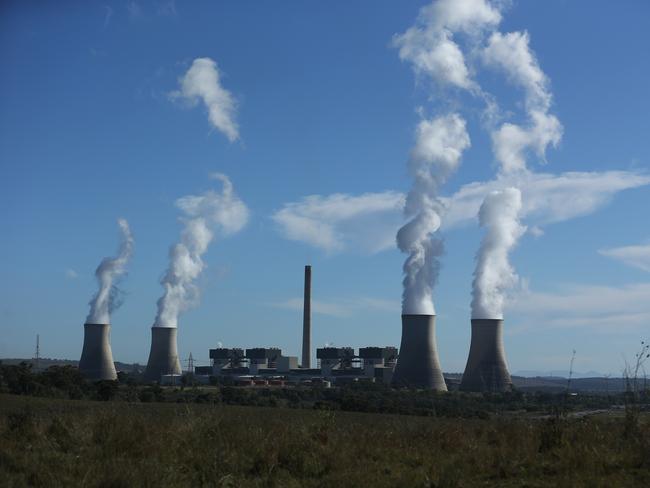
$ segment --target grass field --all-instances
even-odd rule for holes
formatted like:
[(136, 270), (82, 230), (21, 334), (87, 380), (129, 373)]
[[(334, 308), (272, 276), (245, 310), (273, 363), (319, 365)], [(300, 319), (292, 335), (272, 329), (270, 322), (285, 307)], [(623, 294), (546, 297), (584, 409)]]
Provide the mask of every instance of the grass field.
[(623, 417), (536, 420), (523, 418), (451, 419), (295, 409), (177, 404), (79, 401), (0, 395), (0, 486), (97, 487), (167, 486), (278, 487), (346, 487), (543, 486), (591, 487), (650, 486), (650, 425), (645, 418), (635, 432), (626, 434)]

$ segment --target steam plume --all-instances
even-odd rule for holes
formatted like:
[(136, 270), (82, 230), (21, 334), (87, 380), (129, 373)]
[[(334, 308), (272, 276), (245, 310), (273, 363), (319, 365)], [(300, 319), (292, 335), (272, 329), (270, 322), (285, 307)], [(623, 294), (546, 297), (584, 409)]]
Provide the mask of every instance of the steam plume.
[(483, 30), (496, 26), (501, 20), (500, 12), (484, 0), (438, 0), (420, 9), (416, 24), (403, 33), (393, 37), (393, 45), (399, 49), (399, 58), (410, 62), (417, 76), (426, 76), (438, 84), (451, 86), (476, 92), (478, 86), (471, 77), (463, 52), (454, 38), (455, 33), (463, 33), (477, 38)]
[(96, 277), (99, 284), (99, 290), (89, 303), (90, 310), (85, 323), (94, 324), (110, 324), (110, 315), (114, 309), (118, 308), (121, 303), (117, 300), (118, 294), (118, 290), (114, 284), (115, 280), (125, 273), (125, 267), (132, 254), (134, 242), (129, 228), (128, 223), (125, 219), (119, 219), (118, 223), (121, 233), (121, 243), (116, 257), (107, 257), (102, 260), (95, 272)]
[(516, 188), (510, 187), (503, 190), (493, 191), (487, 195), (479, 211), (479, 222), (481, 226), (487, 228), (477, 255), (477, 260), (473, 283), (472, 319), (502, 319), (506, 291), (517, 282), (517, 275), (509, 262), (508, 253), (527, 229), (519, 223), (519, 215), (522, 207), (521, 192)]
[(403, 314), (435, 314), (432, 292), (437, 279), (439, 268), (438, 256), (442, 254), (443, 248), (442, 241), (433, 235), (440, 228), (443, 205), (438, 196), (439, 188), (458, 167), (463, 152), (471, 143), (465, 127), (465, 121), (457, 114), (453, 113), (430, 120), (422, 120), (417, 127), (416, 143), (411, 153), (409, 169), (415, 181), (406, 199), (405, 214), (410, 220), (397, 232), (397, 244), (401, 251), (409, 255), (404, 264), (403, 269), (405, 276), (403, 282), (404, 286), (402, 308)]
[(202, 258), (214, 236), (214, 230), (218, 229), (225, 235), (234, 234), (243, 228), (248, 220), (248, 208), (235, 194), (229, 178), (222, 174), (213, 174), (212, 177), (221, 181), (223, 187), (220, 194), (211, 190), (199, 195), (182, 197), (176, 201), (176, 205), (185, 215), (181, 220), (184, 225), (180, 241), (170, 249), (170, 265), (161, 281), (165, 293), (157, 302), (158, 310), (154, 325), (156, 327), (177, 327), (178, 315), (198, 300), (199, 290), (194, 282), (205, 267)]
[(238, 125), (235, 119), (236, 111), (236, 103), (232, 94), (222, 86), (220, 73), (216, 62), (209, 58), (197, 58), (193, 62), (191, 67), (179, 81), (181, 89), (170, 93), (170, 99), (184, 99), (194, 106), (200, 99), (207, 108), (210, 123), (221, 132), (232, 142), (239, 138), (239, 132)]
[(548, 113), (551, 105), (552, 97), (548, 87), (548, 79), (542, 70), (529, 46), (529, 35), (525, 32), (515, 32), (504, 34), (496, 32), (491, 35), (487, 45), (482, 54), (484, 62), (488, 65), (503, 70), (511, 82), (522, 87), (525, 93), (525, 106), (529, 121), (527, 128), (511, 123), (505, 123), (492, 134), (495, 155), (501, 166), (502, 174), (526, 170), (526, 153), (530, 148), (544, 161), (546, 148), (550, 145), (557, 146), (561, 140), (563, 128), (556, 116)]

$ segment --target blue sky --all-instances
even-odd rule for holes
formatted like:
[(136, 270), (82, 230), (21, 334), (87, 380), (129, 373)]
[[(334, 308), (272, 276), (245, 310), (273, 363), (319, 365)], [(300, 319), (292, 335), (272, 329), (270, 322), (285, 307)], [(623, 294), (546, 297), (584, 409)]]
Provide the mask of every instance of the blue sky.
[[(218, 233), (203, 258), (206, 268), (198, 279), (201, 301), (179, 319), (179, 350), (207, 363), (207, 350), (219, 342), (232, 347), (276, 346), (299, 355), (303, 264), (314, 265), (314, 345), (399, 345), (402, 255), (392, 242), (401, 223), (400, 198), (412, 186), (407, 165), (417, 123), (451, 108), (463, 113), (471, 140), (458, 169), (440, 190), (451, 206), (442, 228), (446, 251), (434, 295), (438, 317), (438, 346), (444, 371), (463, 371), (469, 347), (470, 296), (474, 259), (482, 234), (475, 217), (477, 197), (467, 194), (471, 183), (483, 188), (498, 172), (481, 100), (471, 93), (441, 87), (401, 58), (392, 38), (415, 25), (424, 1), (287, 2), (4, 2), (0, 19), (0, 165), (0, 215), (4, 230), (0, 245), (0, 357), (31, 357), (38, 332), (45, 357), (79, 358), (88, 303), (96, 290), (94, 271), (102, 258), (114, 254), (118, 244), (117, 218), (128, 219), (136, 248), (123, 281), (124, 303), (112, 316), (112, 344), (115, 360), (145, 362), (170, 246), (178, 241), (182, 226), (176, 198), (220, 188), (209, 174), (226, 173), (250, 214), (246, 227), (231, 236)], [(525, 233), (510, 259), (520, 278), (506, 309), (506, 349), (511, 371), (567, 369), (573, 348), (577, 351), (575, 369), (617, 374), (650, 332), (649, 132), (650, 40), (648, 2), (558, 1), (512, 3), (501, 10), (500, 32), (527, 31), (538, 63), (548, 79), (552, 112), (564, 127), (560, 143), (546, 150), (546, 163), (531, 155), (526, 162), (532, 175), (523, 195)], [(232, 115), (240, 136), (233, 141), (209, 120), (206, 106), (172, 96), (197, 57), (215, 60), (221, 86), (236, 101)], [(497, 100), (504, 121), (525, 123), (524, 93), (501, 73), (477, 62), (472, 77)], [(305, 220), (319, 231), (304, 230)]]

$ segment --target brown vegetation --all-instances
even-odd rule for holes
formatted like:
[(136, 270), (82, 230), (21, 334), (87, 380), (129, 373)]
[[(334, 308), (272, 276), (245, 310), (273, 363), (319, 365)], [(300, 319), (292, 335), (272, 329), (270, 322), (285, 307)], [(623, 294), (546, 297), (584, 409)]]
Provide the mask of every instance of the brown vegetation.
[(276, 486), (280, 487), (339, 486), (437, 486), (572, 486), (650, 486), (650, 424), (642, 418), (637, 436), (626, 436), (623, 417), (536, 420), (521, 418), (455, 419), (293, 409), (158, 403), (92, 402), (0, 395), (0, 478), (2, 486), (95, 486), (99, 487), (166, 486)]

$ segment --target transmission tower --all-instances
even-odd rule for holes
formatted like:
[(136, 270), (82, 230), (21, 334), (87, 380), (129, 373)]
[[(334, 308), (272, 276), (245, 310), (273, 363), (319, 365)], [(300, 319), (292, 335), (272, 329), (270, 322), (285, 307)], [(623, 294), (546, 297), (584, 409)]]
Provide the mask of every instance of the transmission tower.
[(35, 358), (34, 356), (35, 362), (35, 370), (36, 372), (40, 371), (40, 336), (38, 333), (36, 339), (36, 343)]
[(192, 353), (190, 352), (188, 360), (188, 371), (191, 375), (194, 371), (194, 359)]

